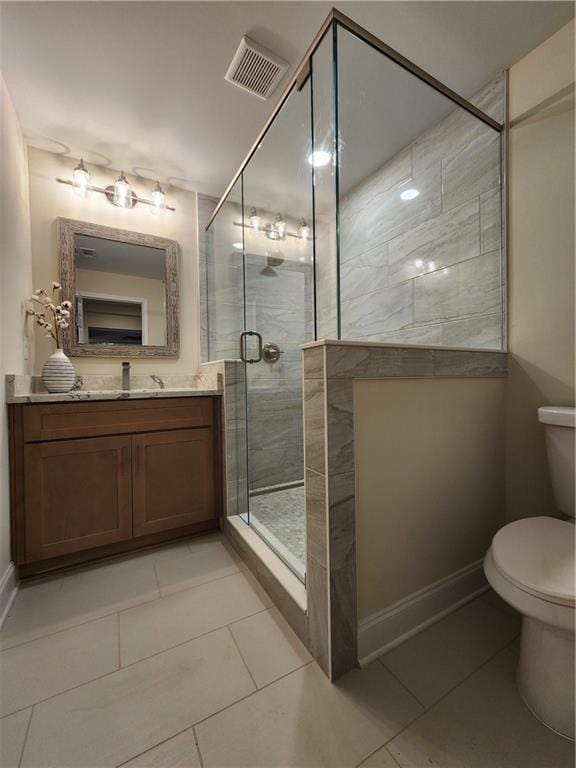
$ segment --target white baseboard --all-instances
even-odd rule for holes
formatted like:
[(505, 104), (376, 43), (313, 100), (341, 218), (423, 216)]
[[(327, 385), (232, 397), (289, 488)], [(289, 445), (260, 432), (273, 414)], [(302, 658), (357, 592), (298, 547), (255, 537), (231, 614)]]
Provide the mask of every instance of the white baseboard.
[(0, 579), (0, 630), (2, 626), (18, 591), (18, 585), (14, 563), (11, 562)]
[(367, 664), (382, 654), (434, 623), (472, 599), (488, 588), (483, 569), (483, 561), (479, 560), (417, 592), (360, 622), (358, 636), (358, 655), (361, 666)]

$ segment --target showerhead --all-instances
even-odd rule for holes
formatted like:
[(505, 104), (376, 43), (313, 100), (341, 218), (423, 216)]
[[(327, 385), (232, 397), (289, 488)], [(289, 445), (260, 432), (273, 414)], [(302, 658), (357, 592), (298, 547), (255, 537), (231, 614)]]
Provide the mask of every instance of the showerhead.
[(261, 276), (262, 275), (273, 277), (278, 277), (278, 274), (275, 269), (268, 265), (267, 264), (260, 272)]
[(273, 277), (278, 277), (278, 274), (274, 268), (280, 266), (284, 261), (284, 254), (280, 251), (276, 250), (276, 251), (266, 253), (266, 266), (261, 270), (260, 274)]

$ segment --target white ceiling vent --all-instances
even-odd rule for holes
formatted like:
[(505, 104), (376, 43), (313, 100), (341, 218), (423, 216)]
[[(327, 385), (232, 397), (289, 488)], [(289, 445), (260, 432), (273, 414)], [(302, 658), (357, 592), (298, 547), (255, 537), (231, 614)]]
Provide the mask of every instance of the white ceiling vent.
[(225, 76), (226, 80), (251, 93), (263, 99), (267, 99), (270, 97), (289, 66), (286, 62), (248, 37), (244, 36)]

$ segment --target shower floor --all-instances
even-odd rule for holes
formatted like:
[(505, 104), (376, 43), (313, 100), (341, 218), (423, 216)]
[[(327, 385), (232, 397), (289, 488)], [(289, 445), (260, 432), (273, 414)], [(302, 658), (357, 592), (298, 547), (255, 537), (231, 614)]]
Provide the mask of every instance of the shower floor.
[(296, 487), (280, 489), (270, 489), (250, 496), (250, 524), (277, 552), (303, 580), (305, 572), (306, 544), (304, 485)]

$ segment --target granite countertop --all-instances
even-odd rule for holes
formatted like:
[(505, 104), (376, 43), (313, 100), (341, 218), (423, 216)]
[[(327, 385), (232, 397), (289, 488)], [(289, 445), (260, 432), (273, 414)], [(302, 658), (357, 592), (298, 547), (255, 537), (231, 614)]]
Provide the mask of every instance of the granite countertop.
[(12, 404), (32, 404), (89, 401), (103, 401), (213, 396), (222, 394), (220, 383), (216, 378), (212, 381), (196, 376), (167, 376), (163, 377), (143, 375), (133, 376), (130, 390), (121, 390), (119, 377), (109, 376), (90, 376), (80, 377), (73, 390), (66, 393), (50, 393), (43, 389), (39, 377), (14, 375), (10, 374), (6, 376), (6, 402)]

